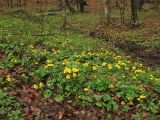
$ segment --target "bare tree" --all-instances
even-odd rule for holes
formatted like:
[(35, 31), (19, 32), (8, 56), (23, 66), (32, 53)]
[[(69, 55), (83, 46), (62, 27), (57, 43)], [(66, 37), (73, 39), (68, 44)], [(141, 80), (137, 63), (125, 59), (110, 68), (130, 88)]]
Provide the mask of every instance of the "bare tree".
[(111, 13), (110, 8), (110, 0), (103, 0), (104, 8), (104, 13), (105, 19), (105, 23), (110, 23), (111, 16), (110, 15), (110, 11)]
[(131, 25), (133, 26), (137, 26), (138, 15), (137, 12), (137, 0), (131, 0)]
[(66, 6), (67, 8), (66, 0), (63, 0), (62, 3), (64, 7), (63, 8), (63, 20), (62, 24), (61, 31), (65, 31), (67, 22), (67, 15)]
[(139, 0), (139, 8), (138, 6), (139, 10), (140, 11), (141, 11), (143, 7), (145, 1), (143, 0)]
[(58, 3), (58, 8), (59, 10), (63, 10), (64, 6), (64, 0), (59, 0)]
[(120, 2), (118, 6), (119, 6), (121, 19), (121, 25), (124, 24), (125, 20), (124, 16), (125, 18), (124, 14), (125, 15), (126, 1), (127, 0), (120, 0)]
[(79, 0), (79, 5), (80, 3), (79, 8), (80, 6), (80, 12), (84, 12), (84, 0)]
[(6, 0), (7, 4), (7, 6), (12, 8), (13, 6), (13, 0)]

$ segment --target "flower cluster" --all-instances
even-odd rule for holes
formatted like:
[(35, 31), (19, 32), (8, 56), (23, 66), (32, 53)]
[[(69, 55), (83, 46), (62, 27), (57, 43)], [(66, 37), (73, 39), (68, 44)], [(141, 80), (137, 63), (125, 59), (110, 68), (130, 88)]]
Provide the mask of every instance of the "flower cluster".
[(55, 67), (54, 66), (54, 65), (51, 60), (47, 60), (46, 63), (45, 68)]
[[(66, 73), (66, 79), (69, 80), (72, 78), (70, 77), (76, 78), (78, 75), (79, 69), (75, 68), (69, 69), (71, 68), (65, 67), (64, 72), (65, 75)], [(72, 75), (71, 76), (71, 74), (72, 74)]]
[(37, 90), (37, 89), (41, 89), (45, 86), (44, 85), (41, 81), (39, 84), (35, 84), (34, 83), (33, 88)]
[(6, 77), (6, 81), (11, 82), (12, 80), (11, 75), (7, 75)]

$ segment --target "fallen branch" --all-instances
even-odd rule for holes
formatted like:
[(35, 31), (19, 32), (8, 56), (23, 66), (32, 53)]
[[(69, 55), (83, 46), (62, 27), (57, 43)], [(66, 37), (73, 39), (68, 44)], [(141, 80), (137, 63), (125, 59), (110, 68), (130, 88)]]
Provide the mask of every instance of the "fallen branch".
[(54, 12), (44, 12), (46, 13), (37, 14), (36, 17), (41, 16), (54, 15), (58, 15)]

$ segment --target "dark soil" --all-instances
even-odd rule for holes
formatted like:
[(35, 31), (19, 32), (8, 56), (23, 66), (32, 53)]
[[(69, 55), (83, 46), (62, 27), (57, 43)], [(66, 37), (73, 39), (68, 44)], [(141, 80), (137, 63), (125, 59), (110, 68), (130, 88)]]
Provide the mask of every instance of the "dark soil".
[(128, 54), (132, 54), (131, 55), (135, 60), (135, 58), (138, 59), (145, 64), (145, 65), (154, 67), (155, 66), (160, 65), (160, 49), (155, 49), (149, 52), (150, 51), (146, 51), (148, 48), (145, 47), (132, 42), (133, 43), (125, 42), (119, 42), (115, 43), (115, 45), (116, 46), (126, 53)]
[(148, 66), (155, 67), (159, 65), (160, 65), (160, 50), (159, 48), (155, 48), (149, 51), (147, 50), (151, 49), (145, 46), (143, 46), (137, 43), (130, 41), (129, 42), (124, 40), (120, 40), (118, 39), (112, 40), (112, 38), (110, 38), (108, 34), (104, 33), (104, 31), (99, 28), (98, 32), (97, 30), (94, 30), (88, 34), (93, 37), (97, 37), (103, 39), (108, 42), (112, 44), (116, 47), (117, 47), (123, 51), (128, 55), (130, 55), (133, 59), (137, 59), (141, 61), (144, 65)]

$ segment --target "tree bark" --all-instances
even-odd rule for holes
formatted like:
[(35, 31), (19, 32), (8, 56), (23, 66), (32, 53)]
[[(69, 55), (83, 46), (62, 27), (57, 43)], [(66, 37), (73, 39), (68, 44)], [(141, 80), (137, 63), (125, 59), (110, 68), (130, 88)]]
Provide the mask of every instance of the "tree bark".
[(61, 31), (65, 31), (67, 22), (67, 13), (66, 8), (67, 4), (66, 6), (66, 0), (63, 0), (63, 6), (64, 4), (63, 13), (63, 19), (62, 24)]
[(69, 0), (65, 0), (65, 4), (68, 8), (72, 14), (76, 12), (74, 8), (70, 5)]
[(104, 13), (105, 19), (105, 23), (110, 23), (110, 16), (111, 18), (110, 13), (110, 0), (103, 0), (104, 4)]
[(84, 12), (84, 0), (80, 0), (79, 3), (80, 1), (80, 12)]
[(137, 14), (137, 1), (135, 0), (131, 0), (131, 25), (133, 26), (137, 26), (138, 15)]

